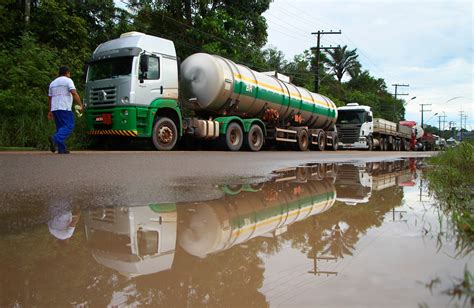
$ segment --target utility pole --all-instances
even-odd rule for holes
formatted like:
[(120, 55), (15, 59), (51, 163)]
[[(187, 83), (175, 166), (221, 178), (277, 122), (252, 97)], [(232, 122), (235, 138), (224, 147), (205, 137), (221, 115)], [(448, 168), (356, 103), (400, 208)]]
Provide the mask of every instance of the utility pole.
[(326, 50), (337, 49), (341, 47), (339, 46), (335, 47), (329, 46), (331, 47), (326, 47), (320, 46), (320, 39), (321, 35), (326, 34), (342, 34), (341, 30), (335, 32), (331, 30), (331, 31), (318, 30), (320, 31), (310, 33), (313, 35), (317, 35), (317, 47), (314, 47), (310, 49), (312, 50), (316, 50), (316, 64), (315, 85), (315, 93), (319, 93), (320, 81), (319, 63), (320, 61), (320, 51), (322, 50)]
[(438, 115), (438, 121), (439, 121), (438, 125), (439, 123), (438, 128), (438, 134), (440, 134), (441, 130), (441, 117), (442, 116)]
[(421, 126), (423, 129), (424, 113), (427, 112), (431, 112), (431, 110), (426, 110), (425, 111), (424, 106), (430, 106), (433, 104), (420, 104), (421, 108)]
[[(464, 127), (467, 131), (467, 120), (468, 116), (467, 115), (463, 115), (464, 123)], [(462, 130), (461, 133), (462, 135)]]
[[(395, 92), (394, 97), (395, 95), (395, 100), (397, 100), (397, 96), (406, 96), (410, 94), (408, 93), (398, 93), (398, 87), (409, 87), (409, 84), (393, 84), (391, 85), (395, 87)], [(395, 105), (396, 107), (396, 102), (394, 102), (393, 107), (394, 120), (395, 118), (396, 120), (396, 110)]]
[(464, 111), (462, 110), (459, 112), (460, 116), (460, 140), (458, 141), (462, 141), (463, 137), (463, 131), (462, 133), (463, 125)]
[(398, 95), (409, 95), (409, 93), (398, 93), (398, 87), (409, 87), (409, 84), (393, 84), (391, 85), (395, 87), (395, 93), (394, 95), (396, 100)]
[(443, 132), (445, 131), (446, 127), (446, 118), (448, 117), (444, 111), (443, 110), (443, 115), (438, 116), (444, 119), (440, 122), (443, 122)]

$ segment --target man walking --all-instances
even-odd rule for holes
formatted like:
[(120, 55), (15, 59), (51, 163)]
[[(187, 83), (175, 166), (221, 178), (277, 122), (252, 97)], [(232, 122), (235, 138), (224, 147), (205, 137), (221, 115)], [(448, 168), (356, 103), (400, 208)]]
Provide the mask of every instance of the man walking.
[(80, 107), (80, 111), (84, 109), (80, 97), (77, 92), (74, 83), (70, 77), (70, 70), (65, 66), (59, 67), (59, 76), (50, 84), (48, 97), (49, 105), (48, 119), (54, 119), (56, 126), (56, 133), (52, 136), (49, 137), (50, 147), (51, 152), (55, 152), (57, 147), (58, 154), (69, 154), (65, 144), (66, 139), (70, 136), (74, 128), (74, 116), (72, 110), (73, 99)]

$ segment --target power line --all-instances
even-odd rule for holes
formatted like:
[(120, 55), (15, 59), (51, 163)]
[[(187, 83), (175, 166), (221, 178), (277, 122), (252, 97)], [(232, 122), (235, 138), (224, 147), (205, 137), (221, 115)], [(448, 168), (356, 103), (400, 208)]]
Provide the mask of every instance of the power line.
[(421, 108), (421, 128), (423, 128), (424, 114), (426, 112), (431, 112), (431, 110), (426, 110), (425, 111), (424, 106), (430, 106), (433, 104), (420, 104)]
[[(292, 13), (289, 7), (284, 10), (283, 12), (291, 15), (297, 18), (296, 19), (296, 20), (302, 22), (306, 21), (305, 23), (309, 25), (314, 26), (314, 22), (315, 20), (320, 22), (321, 24), (334, 28), (334, 27), (325, 22), (319, 18), (320, 19), (315, 19), (312, 17), (308, 15), (303, 11), (298, 9), (294, 6), (291, 6), (292, 9), (298, 12), (296, 15)], [(389, 77), (392, 77), (388, 73), (383, 70), (376, 64), (372, 61), (370, 57), (363, 52), (363, 49), (359, 48), (355, 42), (350, 39), (347, 35), (343, 33), (342, 36), (349, 41), (350, 44), (358, 50), (360, 55), (366, 59), (373, 67)], [(308, 16), (307, 20), (304, 16)], [(336, 45), (336, 43), (329, 41), (332, 43)]]
[(315, 48), (311, 48), (316, 50), (316, 63), (315, 68), (316, 72), (315, 77), (315, 93), (319, 93), (320, 81), (319, 63), (320, 61), (320, 50), (330, 50), (340, 48), (340, 46), (336, 47), (326, 47), (320, 46), (320, 39), (321, 35), (330, 34), (341, 34), (340, 30), (336, 32), (332, 31), (333, 30), (329, 31), (320, 30), (312, 33), (310, 34), (317, 35), (317, 47)]
[(394, 97), (395, 95), (395, 100), (393, 104), (393, 108), (394, 120), (396, 117), (396, 105), (397, 95), (401, 95), (403, 96), (410, 95), (407, 93), (398, 93), (398, 87), (409, 87), (409, 84), (393, 84), (391, 85), (395, 87), (395, 92)]

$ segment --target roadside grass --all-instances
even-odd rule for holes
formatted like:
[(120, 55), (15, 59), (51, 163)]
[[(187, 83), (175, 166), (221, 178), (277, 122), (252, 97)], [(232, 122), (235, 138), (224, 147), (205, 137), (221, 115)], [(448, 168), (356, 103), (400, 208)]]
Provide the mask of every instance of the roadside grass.
[(39, 149), (32, 147), (8, 147), (0, 146), (0, 151), (35, 151)]
[(427, 175), (430, 183), (429, 187), (439, 202), (437, 205), (442, 212), (448, 216), (453, 224), (457, 237), (457, 245), (459, 253), (468, 253), (472, 251), (474, 240), (474, 144), (462, 142), (458, 147), (450, 148), (436, 156), (429, 159), (429, 162), (432, 166)]
[[(3, 117), (0, 118), (0, 151), (13, 150), (11, 151), (22, 150), (49, 150), (49, 145), (48, 136), (52, 135), (55, 130), (54, 121), (48, 121), (46, 114), (39, 114), (33, 116), (28, 114), (15, 116)], [(74, 150), (85, 149), (89, 147), (91, 142), (89, 137), (86, 133), (86, 123), (85, 119), (76, 117), (74, 131), (67, 142), (68, 148)]]

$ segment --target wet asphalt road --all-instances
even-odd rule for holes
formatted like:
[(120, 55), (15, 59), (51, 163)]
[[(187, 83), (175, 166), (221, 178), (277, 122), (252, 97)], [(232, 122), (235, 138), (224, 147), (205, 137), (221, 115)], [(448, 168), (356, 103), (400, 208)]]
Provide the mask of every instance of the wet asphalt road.
[(206, 152), (202, 151), (168, 152), (143, 151), (139, 152), (73, 152), (69, 155), (59, 155), (46, 152), (0, 152), (0, 169), (2, 175), (0, 179), (0, 210), (25, 204), (42, 203), (59, 198), (72, 198), (77, 202), (98, 205), (140, 205), (152, 202), (169, 202), (210, 199), (219, 198), (219, 190), (215, 189), (216, 185), (227, 184), (238, 184), (263, 181), (269, 177), (272, 171), (283, 168), (297, 166), (305, 163), (371, 161), (392, 160), (404, 157), (425, 157), (435, 154), (430, 152), (366, 152), (362, 151), (314, 152), (291, 152), (287, 151), (273, 152)]

